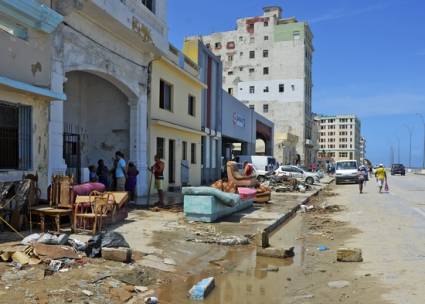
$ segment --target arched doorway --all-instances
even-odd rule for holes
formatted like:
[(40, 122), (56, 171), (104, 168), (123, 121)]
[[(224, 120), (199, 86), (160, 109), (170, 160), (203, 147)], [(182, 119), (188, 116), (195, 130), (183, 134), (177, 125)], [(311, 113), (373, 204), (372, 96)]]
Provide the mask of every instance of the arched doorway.
[(74, 174), (78, 182), (81, 182), (81, 168), (87, 168), (91, 165), (97, 165), (98, 159), (103, 159), (110, 169), (113, 163), (112, 158), (117, 150), (123, 152), (128, 160), (130, 149), (130, 110), (128, 97), (114, 84), (95, 74), (83, 71), (72, 71), (65, 74), (67, 79), (64, 85), (64, 91), (68, 98), (64, 105), (63, 115), (64, 123), (64, 157), (70, 173)]

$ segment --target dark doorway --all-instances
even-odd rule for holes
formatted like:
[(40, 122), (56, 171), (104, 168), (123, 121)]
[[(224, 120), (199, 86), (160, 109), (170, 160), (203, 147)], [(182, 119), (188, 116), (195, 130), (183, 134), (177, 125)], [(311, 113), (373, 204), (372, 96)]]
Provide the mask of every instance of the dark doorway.
[(174, 183), (175, 181), (175, 140), (171, 140), (170, 138), (169, 142), (169, 146), (168, 161), (168, 175), (169, 183)]
[(19, 126), (18, 107), (11, 106), (0, 104), (0, 169), (19, 169)]
[(80, 135), (73, 133), (66, 133), (65, 131), (63, 142), (64, 140), (63, 147), (63, 155), (65, 162), (67, 166), (68, 174), (74, 176), (76, 182), (81, 184), (81, 160), (80, 139)]

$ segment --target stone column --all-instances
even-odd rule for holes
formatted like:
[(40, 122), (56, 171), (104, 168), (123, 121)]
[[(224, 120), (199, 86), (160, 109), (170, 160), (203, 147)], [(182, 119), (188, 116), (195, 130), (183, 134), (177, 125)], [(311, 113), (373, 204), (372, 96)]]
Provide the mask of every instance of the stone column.
[(129, 101), (130, 109), (130, 158), (136, 165), (139, 171), (139, 177), (138, 175), (136, 190), (137, 196), (143, 196), (147, 194), (149, 180), (148, 168), (148, 141), (147, 143), (148, 135), (147, 106), (147, 96), (146, 89), (142, 86), (139, 96)]
[[(52, 101), (49, 106), (48, 139), (48, 184), (50, 184), (52, 175), (55, 174), (65, 174), (66, 169), (67, 167), (63, 158), (63, 111), (64, 101), (56, 100), (58, 101)], [(63, 84), (65, 80), (62, 61), (54, 59), (52, 63), (51, 86), (52, 91), (60, 93), (63, 93)]]

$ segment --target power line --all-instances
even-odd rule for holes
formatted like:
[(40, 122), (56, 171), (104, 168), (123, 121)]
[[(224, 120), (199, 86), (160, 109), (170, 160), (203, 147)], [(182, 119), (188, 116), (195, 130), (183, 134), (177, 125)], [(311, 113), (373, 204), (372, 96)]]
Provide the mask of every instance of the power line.
[(131, 63), (144, 69), (147, 69), (148, 67), (147, 65), (143, 65), (138, 63), (131, 59), (126, 57), (115, 51), (111, 49), (100, 43), (94, 39), (77, 29), (66, 22), (63, 22), (63, 24), (71, 29), (76, 32), (83, 36), (87, 39), (104, 49), (125, 60)]

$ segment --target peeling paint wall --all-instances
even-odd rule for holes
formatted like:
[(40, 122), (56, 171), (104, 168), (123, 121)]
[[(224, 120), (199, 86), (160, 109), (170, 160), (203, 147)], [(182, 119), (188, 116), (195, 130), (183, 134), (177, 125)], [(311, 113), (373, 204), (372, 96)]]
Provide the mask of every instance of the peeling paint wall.
[(0, 71), (1, 75), (12, 79), (28, 83), (36, 86), (49, 87), (50, 83), (50, 76), (51, 66), (50, 62), (51, 50), (51, 37), (41, 32), (32, 29), (28, 29), (28, 39), (24, 40), (9, 34), (1, 29), (0, 32)]
[(47, 178), (48, 154), (48, 108), (49, 102), (41, 98), (16, 92), (10, 90), (0, 89), (0, 100), (7, 103), (14, 104), (27, 105), (32, 107), (32, 148), (33, 152), (32, 157), (32, 170), (21, 171), (19, 170), (0, 170), (0, 181), (4, 181), (21, 180), (24, 174), (38, 174), (39, 178), (38, 186), (42, 191), (43, 197), (46, 197), (46, 193), (48, 184)]
[(90, 165), (96, 165), (99, 159), (104, 159), (107, 165), (111, 168), (112, 164), (111, 159), (117, 150), (122, 151), (128, 160), (130, 143), (129, 142), (130, 117), (128, 101), (125, 95), (109, 82), (95, 75), (83, 72), (72, 72), (67, 75), (67, 81), (64, 86), (65, 93), (67, 94), (68, 98), (64, 105), (64, 117), (65, 131), (69, 130), (81, 135), (81, 167), (87, 167)]

